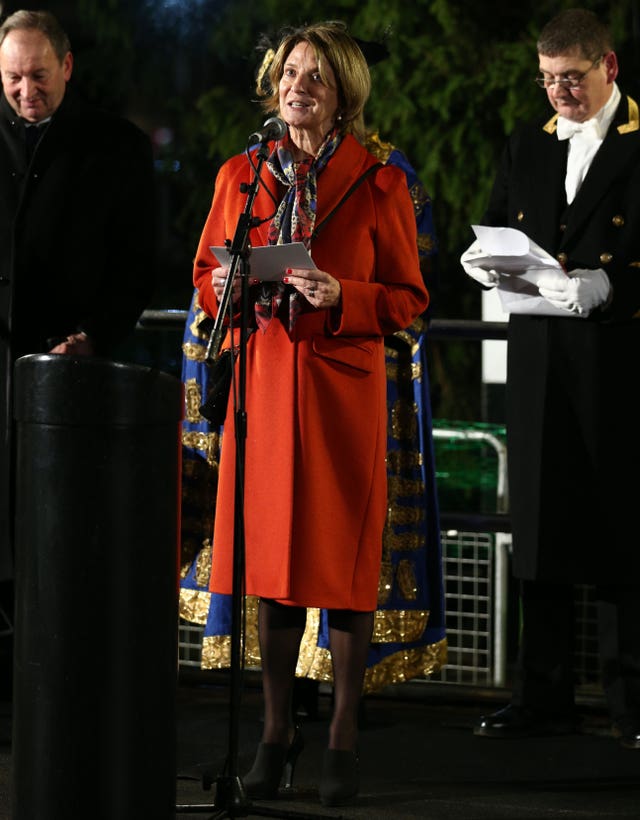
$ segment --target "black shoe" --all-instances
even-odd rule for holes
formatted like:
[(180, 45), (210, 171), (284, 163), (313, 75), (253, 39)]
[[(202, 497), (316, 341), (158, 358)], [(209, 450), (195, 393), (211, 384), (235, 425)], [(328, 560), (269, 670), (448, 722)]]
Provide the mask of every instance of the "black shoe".
[(613, 735), (618, 739), (620, 747), (627, 749), (640, 749), (640, 726), (631, 724), (624, 725), (614, 724), (613, 729)]
[(565, 716), (553, 716), (541, 712), (535, 713), (524, 707), (510, 705), (494, 713), (480, 717), (473, 730), (475, 736), (499, 738), (520, 738), (569, 734), (574, 733), (577, 729), (576, 721)]
[(324, 754), (321, 780), (319, 788), (319, 794), (322, 805), (328, 807), (342, 806), (353, 801), (358, 794), (359, 786), (358, 758), (356, 752), (341, 750), (327, 749)]
[(246, 795), (251, 798), (264, 799), (273, 799), (277, 797), (281, 781), (284, 776), (284, 787), (288, 789), (292, 788), (295, 769), (298, 757), (304, 746), (304, 741), (300, 730), (296, 726), (294, 736), (288, 748), (276, 743), (260, 743), (253, 766), (244, 778), (243, 783)]

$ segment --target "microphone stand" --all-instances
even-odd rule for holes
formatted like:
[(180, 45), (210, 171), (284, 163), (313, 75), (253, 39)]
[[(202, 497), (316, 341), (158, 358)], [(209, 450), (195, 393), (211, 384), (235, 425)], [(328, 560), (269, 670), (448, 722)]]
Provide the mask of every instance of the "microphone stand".
[[(242, 619), (244, 604), (244, 475), (247, 417), (245, 405), (246, 385), (246, 357), (249, 265), (248, 258), (250, 254), (249, 232), (255, 223), (252, 213), (262, 167), (268, 156), (267, 141), (263, 140), (256, 152), (257, 163), (251, 185), (242, 184), (241, 191), (246, 187), (247, 197), (244, 209), (238, 220), (234, 237), (229, 249), (231, 264), (206, 352), (205, 362), (210, 365), (218, 356), (225, 329), (225, 320), (228, 312), (231, 321), (231, 296), (237, 271), (241, 270), (241, 313), (237, 394), (235, 409), (235, 430), (236, 448), (234, 502), (234, 543), (231, 612), (231, 668), (227, 772), (216, 778), (216, 795), (213, 805), (175, 805), (178, 813), (194, 813), (215, 810), (209, 819), (257, 816), (311, 820), (320, 816), (306, 813), (254, 806), (247, 798), (238, 769), (238, 735), (240, 715), (242, 672)], [(232, 364), (233, 368), (233, 341), (232, 337)]]

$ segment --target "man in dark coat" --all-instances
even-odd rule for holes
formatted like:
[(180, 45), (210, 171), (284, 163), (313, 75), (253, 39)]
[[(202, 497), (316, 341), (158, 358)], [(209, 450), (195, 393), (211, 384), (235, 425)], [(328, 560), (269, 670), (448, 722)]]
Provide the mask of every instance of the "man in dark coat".
[[(560, 261), (566, 272), (550, 269), (539, 274), (539, 293), (559, 315), (510, 315), (508, 335), (507, 432), (514, 575), (521, 580), (522, 632), (511, 703), (507, 708), (481, 718), (474, 730), (479, 736), (512, 737), (572, 731), (576, 726), (573, 671), (574, 583), (595, 584), (602, 680), (615, 734), (624, 748), (640, 749), (640, 558), (636, 530), (637, 481), (634, 475), (640, 456), (637, 416), (635, 357), (640, 351), (640, 121), (637, 102), (621, 93), (616, 82), (618, 65), (607, 28), (590, 12), (575, 8), (560, 13), (542, 29), (537, 45), (540, 74), (538, 82), (556, 113), (551, 119), (517, 128), (508, 141), (483, 223), (517, 228)], [(461, 256), (464, 270), (487, 288), (505, 280), (503, 273), (473, 264), (479, 250), (476, 242)]]
[(12, 537), (12, 372), (15, 359), (29, 353), (48, 353), (106, 356), (130, 333), (148, 300), (154, 275), (155, 205), (152, 150), (148, 137), (130, 122), (94, 108), (74, 95), (68, 84), (74, 65), (69, 40), (53, 16), (45, 12), (17, 11), (0, 26), (0, 68), (3, 90), (0, 105), (0, 378), (3, 394), (0, 406), (0, 634), (11, 619)]

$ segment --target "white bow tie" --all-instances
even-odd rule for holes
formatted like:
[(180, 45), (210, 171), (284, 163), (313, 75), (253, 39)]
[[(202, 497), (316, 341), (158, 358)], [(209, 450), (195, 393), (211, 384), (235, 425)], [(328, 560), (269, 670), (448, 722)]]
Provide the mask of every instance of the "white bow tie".
[(569, 139), (578, 134), (590, 141), (595, 141), (602, 138), (600, 131), (600, 125), (597, 119), (593, 118), (582, 123), (575, 122), (562, 117), (558, 117), (557, 124), (557, 136), (559, 140)]

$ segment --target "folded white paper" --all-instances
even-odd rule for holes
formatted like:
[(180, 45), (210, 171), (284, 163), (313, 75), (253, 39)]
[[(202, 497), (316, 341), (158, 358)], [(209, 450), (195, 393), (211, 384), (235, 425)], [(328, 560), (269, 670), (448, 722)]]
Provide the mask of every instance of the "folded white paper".
[(504, 312), (557, 316), (568, 318), (578, 315), (556, 307), (541, 296), (538, 290), (538, 279), (543, 272), (552, 269), (562, 273), (563, 269), (558, 260), (539, 246), (523, 232), (512, 228), (471, 225), (480, 246), (477, 257), (467, 258), (476, 266), (488, 270), (496, 270), (500, 275), (497, 289)]
[(482, 249), (477, 259), (470, 260), (477, 266), (486, 269), (493, 269), (500, 272), (518, 275), (535, 268), (555, 269), (563, 270), (557, 259), (541, 248), (521, 231), (512, 228), (471, 225)]
[[(314, 269), (315, 265), (303, 243), (297, 242), (287, 244), (252, 247), (248, 259), (250, 271), (250, 277), (265, 281), (277, 281), (281, 280), (287, 268)], [(211, 251), (222, 266), (230, 266), (232, 261), (230, 251), (225, 247), (210, 246)]]

